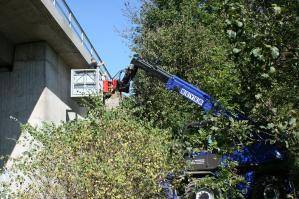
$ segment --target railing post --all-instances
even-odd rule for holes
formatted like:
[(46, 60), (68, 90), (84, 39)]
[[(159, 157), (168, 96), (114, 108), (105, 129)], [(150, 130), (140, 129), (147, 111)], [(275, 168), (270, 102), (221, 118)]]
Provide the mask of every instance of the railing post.
[[(89, 53), (90, 53), (91, 57), (95, 57), (97, 60), (97, 61), (101, 60), (101, 59), (87, 36), (77, 20), (68, 6), (66, 2), (66, 0), (62, 0), (56, 1), (58, 0), (52, 0), (53, 5), (63, 13), (63, 15), (65, 18), (69, 23), (69, 27), (78, 33), (77, 36), (79, 37), (77, 38), (81, 40), (81, 43)], [(101, 73), (102, 71), (103, 70), (108, 73), (108, 74), (110, 78), (110, 75), (105, 66), (105, 64), (103, 68), (102, 66), (100, 69)], [(79, 32), (77, 32), (77, 27), (79, 28)]]
[(72, 27), (71, 20), (72, 22), (72, 14), (73, 13), (69, 12), (69, 17), (68, 18), (69, 22), (69, 26)]
[(81, 42), (82, 46), (84, 42), (84, 34), (85, 33), (81, 32)]

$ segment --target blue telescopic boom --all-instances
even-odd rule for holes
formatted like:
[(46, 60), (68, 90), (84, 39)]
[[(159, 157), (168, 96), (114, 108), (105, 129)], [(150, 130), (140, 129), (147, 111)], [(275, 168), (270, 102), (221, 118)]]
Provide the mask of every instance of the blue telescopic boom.
[(144, 70), (147, 74), (156, 78), (165, 83), (166, 89), (172, 91), (176, 91), (184, 97), (202, 107), (205, 112), (209, 112), (216, 116), (220, 116), (221, 115), (227, 117), (232, 117), (237, 119), (241, 119), (242, 115), (235, 116), (228, 111), (223, 108), (220, 102), (216, 101), (209, 95), (195, 86), (189, 83), (174, 75), (169, 74), (161, 68), (148, 62), (141, 58), (135, 55), (131, 62), (131, 68), (127, 69), (125, 76), (122, 81), (122, 85), (127, 85), (133, 79), (136, 74), (138, 69)]

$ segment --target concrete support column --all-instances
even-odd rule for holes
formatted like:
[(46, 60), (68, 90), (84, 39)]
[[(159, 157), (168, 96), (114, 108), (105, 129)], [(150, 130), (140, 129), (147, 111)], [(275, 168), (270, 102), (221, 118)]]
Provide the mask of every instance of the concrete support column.
[[(20, 144), (15, 144), (20, 139), (20, 127), (19, 122), (24, 123), (28, 122), (33, 125), (38, 125), (42, 122), (52, 122), (57, 123), (68, 120), (73, 115), (78, 115), (83, 114), (84, 110), (79, 107), (75, 101), (70, 98), (70, 68), (66, 66), (60, 57), (44, 42), (35, 43), (20, 45), (16, 47), (15, 57), (12, 72), (0, 72), (0, 155), (11, 155), (15, 157), (21, 154), (24, 149)], [(11, 119), (15, 117), (18, 121)]]

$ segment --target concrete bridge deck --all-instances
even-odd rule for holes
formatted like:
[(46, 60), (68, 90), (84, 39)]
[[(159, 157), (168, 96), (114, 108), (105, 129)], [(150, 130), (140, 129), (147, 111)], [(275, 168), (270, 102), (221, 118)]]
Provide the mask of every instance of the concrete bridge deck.
[[(46, 41), (58, 54), (64, 60), (66, 64), (73, 68), (82, 68), (87, 67), (92, 57), (94, 57), (98, 62), (102, 61), (100, 57), (83, 30), (72, 12), (67, 5), (64, 0), (0, 0), (0, 46), (4, 46), (0, 50), (0, 68), (11, 68), (15, 46), (19, 44), (29, 43), (42, 41)], [(105, 66), (102, 71), (108, 73)]]

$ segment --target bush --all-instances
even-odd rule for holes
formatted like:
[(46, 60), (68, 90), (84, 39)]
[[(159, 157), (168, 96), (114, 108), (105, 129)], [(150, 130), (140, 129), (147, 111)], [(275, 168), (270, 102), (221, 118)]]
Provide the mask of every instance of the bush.
[(29, 181), (23, 190), (14, 193), (14, 197), (23, 198), (141, 198), (157, 198), (162, 193), (158, 184), (159, 178), (176, 166), (172, 162), (178, 162), (177, 156), (170, 154), (170, 149), (173, 145), (170, 138), (170, 133), (166, 130), (160, 130), (151, 126), (150, 124), (134, 120), (129, 111), (123, 108), (107, 111), (98, 103), (91, 103), (91, 108), (87, 117), (83, 120), (74, 121), (57, 126), (53, 125), (45, 125), (40, 129), (35, 129), (29, 126), (25, 126), (25, 130), (31, 134), (35, 139), (42, 144), (42, 148), (38, 150), (32, 150), (26, 153), (26, 158), (19, 160), (17, 166), (23, 177), (19, 177), (19, 182)]

